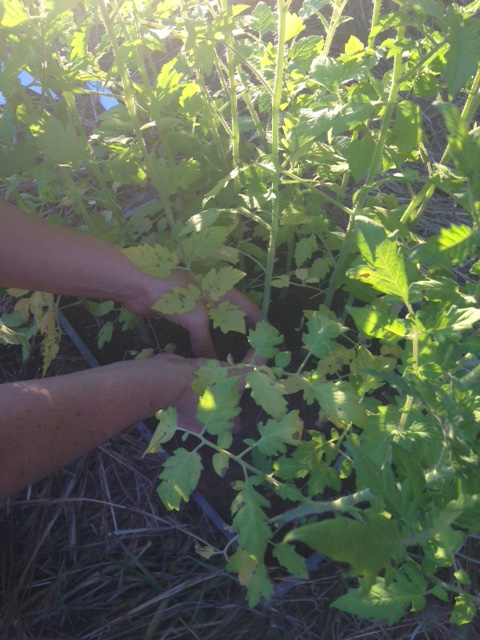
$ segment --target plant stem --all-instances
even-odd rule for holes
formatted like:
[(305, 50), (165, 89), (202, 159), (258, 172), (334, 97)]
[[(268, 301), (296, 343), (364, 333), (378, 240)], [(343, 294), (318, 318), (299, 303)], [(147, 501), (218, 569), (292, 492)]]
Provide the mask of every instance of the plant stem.
[[(231, 48), (233, 41), (231, 30), (227, 32), (226, 41), (230, 46), (226, 46), (226, 51), (229, 82), (229, 92), (231, 116), (231, 126), (232, 154), (233, 168), (238, 167), (239, 163), (239, 147), (240, 137), (238, 115), (238, 106), (236, 92), (235, 67), (234, 58)], [(231, 7), (227, 0), (221, 0), (221, 7), (223, 11), (227, 13), (228, 20), (233, 22)]]
[(278, 527), (282, 527), (289, 522), (312, 515), (330, 512), (337, 512), (348, 511), (358, 503), (364, 502), (372, 499), (376, 496), (367, 488), (346, 496), (330, 501), (316, 501), (311, 499), (305, 498), (305, 503), (293, 509), (286, 511), (278, 516), (271, 519)]
[(163, 195), (162, 179), (159, 173), (159, 169), (158, 164), (152, 158), (146, 147), (136, 109), (136, 104), (131, 81), (128, 74), (127, 69), (122, 57), (112, 20), (109, 15), (105, 0), (98, 0), (98, 4), (119, 69), (125, 96), (125, 102), (129, 116), (131, 120), (135, 135), (151, 179), (152, 183), (156, 188), (162, 203), (170, 228), (173, 229), (175, 221), (170, 203), (167, 196)]
[[(346, 265), (354, 239), (354, 230), (356, 218), (362, 211), (376, 176), (381, 169), (384, 149), (396, 104), (398, 93), (401, 85), (402, 67), (402, 52), (398, 51), (395, 55), (390, 88), (382, 119), (382, 123), (378, 138), (365, 183), (360, 192), (352, 215), (349, 220), (344, 242), (340, 251), (336, 265), (329, 284), (325, 299), (325, 306), (330, 307), (335, 293), (346, 270)], [(405, 32), (405, 26), (399, 26), (397, 30), (397, 40), (403, 39)]]
[(333, 38), (339, 25), (342, 14), (348, 0), (334, 0), (334, 7), (331, 20), (328, 28), (322, 53), (328, 57), (330, 50), (332, 44)]
[(283, 0), (279, 0), (278, 4), (277, 51), (275, 75), (272, 102), (272, 132), (271, 155), (275, 168), (275, 172), (272, 182), (272, 191), (274, 198), (272, 204), (272, 219), (266, 266), (264, 292), (262, 304), (262, 319), (267, 319), (271, 294), (271, 281), (273, 276), (280, 214), (278, 197), (280, 178), (279, 143), (280, 110), (282, 97), (285, 41), (287, 9), (287, 3)]
[[(401, 225), (408, 223), (413, 224), (418, 220), (435, 191), (435, 186), (431, 184), (431, 179), (429, 179), (419, 193), (410, 203), (400, 220)], [(480, 80), (480, 69), (478, 69), (473, 81), (470, 92), (461, 114), (462, 120), (467, 124), (469, 124), (480, 104), (480, 96), (479, 92)], [(439, 162), (440, 165), (445, 164), (449, 157), (451, 148), (450, 143), (448, 143)]]
[(373, 32), (378, 23), (381, 8), (382, 0), (374, 0), (370, 30), (368, 38), (368, 47), (373, 50), (375, 46), (375, 35)]

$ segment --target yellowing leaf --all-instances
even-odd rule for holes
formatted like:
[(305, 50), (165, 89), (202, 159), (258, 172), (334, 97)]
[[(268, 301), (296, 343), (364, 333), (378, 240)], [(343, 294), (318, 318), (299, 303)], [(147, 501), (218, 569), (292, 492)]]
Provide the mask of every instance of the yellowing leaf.
[(208, 560), (218, 552), (212, 547), (208, 545), (207, 546), (203, 546), (197, 541), (195, 541), (195, 552), (200, 556)]
[(284, 397), (285, 389), (281, 383), (274, 378), (270, 371), (257, 369), (248, 373), (246, 377), (247, 386), (251, 388), (252, 396), (257, 404), (260, 406), (275, 419), (280, 419), (286, 414), (287, 408), (287, 403)]
[(140, 245), (123, 249), (124, 254), (136, 268), (147, 275), (161, 279), (165, 279), (169, 277), (172, 269), (178, 265), (178, 257), (176, 253), (170, 251), (157, 243), (156, 245)]
[(252, 348), (254, 348), (257, 355), (264, 358), (271, 358), (275, 356), (278, 351), (278, 346), (283, 342), (283, 338), (280, 334), (278, 330), (266, 321), (262, 321), (256, 324), (255, 328), (249, 332), (249, 342)]
[(200, 296), (200, 290), (195, 286), (190, 284), (187, 289), (180, 287), (174, 287), (170, 293), (165, 294), (157, 301), (152, 305), (151, 309), (165, 315), (181, 315), (193, 310), (195, 307)]
[(245, 313), (240, 309), (225, 299), (216, 306), (209, 306), (209, 317), (211, 318), (214, 328), (220, 328), (223, 333), (227, 333), (233, 331), (244, 334), (246, 332), (245, 321)]
[(279, 452), (285, 453), (287, 444), (297, 446), (300, 442), (303, 429), (303, 423), (296, 410), (288, 413), (280, 420), (268, 420), (266, 424), (260, 423), (259, 430), (261, 437), (255, 444), (259, 451), (268, 456), (272, 456)]
[(229, 266), (218, 269), (211, 269), (202, 279), (201, 286), (202, 290), (206, 297), (213, 301), (218, 301), (234, 287), (245, 275), (245, 273), (230, 266)]
[(212, 465), (215, 471), (220, 477), (224, 477), (229, 465), (230, 458), (226, 453), (222, 452), (218, 452), (213, 455), (212, 460)]
[(57, 306), (54, 300), (54, 296), (48, 293), (34, 292), (30, 299), (30, 309), (33, 315), (37, 332), (41, 334), (43, 338), (42, 344), (43, 360), (43, 376), (45, 374), (52, 361), (58, 353), (59, 347), (60, 334), (57, 323)]

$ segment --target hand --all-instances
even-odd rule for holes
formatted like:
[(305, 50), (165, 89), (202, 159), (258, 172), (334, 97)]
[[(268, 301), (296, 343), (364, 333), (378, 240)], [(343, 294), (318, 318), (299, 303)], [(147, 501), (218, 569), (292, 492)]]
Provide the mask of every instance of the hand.
[[(192, 383), (195, 378), (194, 372), (207, 362), (208, 358), (185, 358), (171, 354), (160, 354), (151, 359), (151, 363), (160, 367), (161, 372), (165, 368), (169, 375), (164, 377), (169, 381), (162, 384), (161, 392), (162, 396), (162, 408), (169, 406), (176, 407), (178, 426), (184, 429), (198, 434), (203, 430), (204, 426), (196, 417), (199, 396), (192, 389)], [(245, 387), (244, 375), (238, 382), (238, 388), (241, 395)], [(253, 352), (249, 351), (244, 359), (245, 364), (252, 361)], [(240, 424), (235, 418), (232, 425), (232, 430), (239, 428)], [(229, 375), (236, 375), (241, 372), (232, 367)], [(221, 362), (221, 366), (230, 367), (229, 363)]]
[[(192, 276), (186, 271), (177, 269), (172, 271), (170, 277), (164, 280), (157, 279), (141, 274), (142, 280), (140, 289), (143, 292), (132, 299), (125, 301), (126, 308), (136, 315), (142, 316), (155, 315), (151, 308), (156, 301), (175, 287), (187, 288), (191, 284), (196, 284)], [(185, 329), (189, 332), (193, 352), (196, 357), (216, 358), (215, 349), (211, 338), (208, 311), (205, 298), (201, 298), (197, 302), (195, 309), (182, 315), (165, 315), (164, 317)], [(223, 298), (241, 309), (245, 314), (247, 326), (252, 327), (260, 320), (261, 314), (258, 306), (236, 289), (232, 289)]]

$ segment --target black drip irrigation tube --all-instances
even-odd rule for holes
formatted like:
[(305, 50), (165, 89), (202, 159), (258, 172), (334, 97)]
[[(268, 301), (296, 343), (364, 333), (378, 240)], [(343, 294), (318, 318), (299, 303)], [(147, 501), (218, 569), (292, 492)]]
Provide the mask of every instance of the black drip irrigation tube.
[[(191, 498), (225, 538), (229, 541), (235, 549), (238, 545), (235, 535), (230, 528), (202, 494), (197, 490), (191, 494)], [(84, 359), (91, 368), (95, 368), (100, 366), (99, 362), (91, 352), (77, 332), (61, 311), (58, 312), (58, 320), (60, 325), (63, 330), (69, 337)], [(303, 582), (292, 578), (291, 580), (287, 580), (277, 587), (274, 594), (279, 597), (283, 596), (292, 588)], [(152, 434), (144, 422), (140, 421), (133, 425), (148, 444), (151, 441)], [(313, 554), (307, 559), (306, 564), (308, 571), (315, 569), (325, 558), (323, 555)], [(168, 457), (167, 452), (161, 452), (156, 454), (163, 463)]]

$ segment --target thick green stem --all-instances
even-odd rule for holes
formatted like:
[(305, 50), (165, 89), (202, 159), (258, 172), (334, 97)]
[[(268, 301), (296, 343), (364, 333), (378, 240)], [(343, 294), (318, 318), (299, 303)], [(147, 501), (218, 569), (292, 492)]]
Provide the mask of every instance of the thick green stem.
[[(229, 46), (226, 47), (226, 53), (228, 70), (229, 84), (229, 93), (231, 116), (231, 126), (232, 154), (233, 168), (238, 167), (239, 163), (239, 148), (240, 138), (238, 114), (238, 108), (236, 91), (235, 68), (234, 57), (232, 51), (233, 39), (232, 34), (229, 30), (226, 37), (226, 40)], [(223, 11), (227, 13), (228, 19), (233, 21), (231, 7), (227, 0), (221, 0), (221, 7)]]
[(372, 13), (371, 26), (368, 38), (368, 47), (373, 50), (375, 46), (375, 35), (374, 31), (378, 23), (381, 8), (382, 0), (374, 0), (373, 8)]
[(333, 40), (334, 36), (339, 25), (342, 14), (348, 0), (335, 0), (333, 12), (331, 20), (329, 24), (322, 53), (328, 57), (330, 50)]
[(278, 34), (276, 66), (272, 102), (272, 136), (271, 157), (276, 169), (272, 182), (273, 201), (272, 206), (272, 219), (265, 275), (265, 281), (262, 308), (262, 319), (267, 319), (271, 294), (271, 281), (273, 277), (280, 215), (278, 194), (279, 190), (280, 176), (279, 145), (280, 131), (280, 112), (282, 96), (284, 61), (285, 37), (286, 31), (287, 3), (283, 0), (278, 1)]

